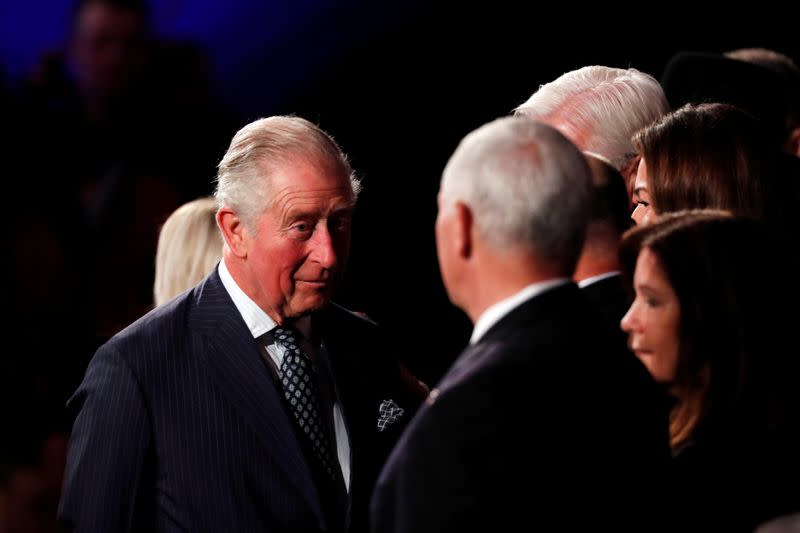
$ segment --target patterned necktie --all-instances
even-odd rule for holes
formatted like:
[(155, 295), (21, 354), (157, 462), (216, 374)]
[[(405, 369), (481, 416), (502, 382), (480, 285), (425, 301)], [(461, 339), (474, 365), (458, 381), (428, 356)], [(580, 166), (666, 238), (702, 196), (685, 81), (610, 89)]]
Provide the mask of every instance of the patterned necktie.
[(305, 436), (313, 451), (315, 457), (329, 481), (336, 481), (339, 476), (339, 465), (333, 454), (332, 446), (323, 413), (316, 373), (308, 356), (300, 348), (298, 340), (301, 336), (295, 329), (277, 327), (272, 332), (275, 342), (286, 349), (280, 369), (280, 376), (285, 398), (301, 431)]

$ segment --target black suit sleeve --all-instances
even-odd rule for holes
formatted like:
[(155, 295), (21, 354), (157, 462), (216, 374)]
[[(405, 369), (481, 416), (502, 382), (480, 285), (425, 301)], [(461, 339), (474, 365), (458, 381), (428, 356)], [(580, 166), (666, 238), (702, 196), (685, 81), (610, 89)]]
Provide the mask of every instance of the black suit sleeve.
[[(481, 492), (476, 490), (484, 468), (491, 468), (491, 462), (484, 461), (480, 443), (485, 440), (481, 433), (485, 428), (473, 421), (471, 414), (453, 405), (451, 398), (442, 398), (431, 405), (427, 406), (420, 411), (393, 452), (379, 480), (373, 497), (371, 511), (372, 531), (376, 533), (415, 533), (475, 530), (476, 507), (480, 505)], [(465, 439), (465, 427), (474, 432)]]
[(132, 371), (114, 350), (104, 346), (95, 356), (88, 368), (84, 381), (68, 404), (70, 408), (78, 411), (70, 441), (63, 493), (58, 515), (68, 531), (105, 532), (121, 532), (133, 530), (137, 494), (142, 478), (146, 452), (151, 438), (146, 407), (138, 384)]

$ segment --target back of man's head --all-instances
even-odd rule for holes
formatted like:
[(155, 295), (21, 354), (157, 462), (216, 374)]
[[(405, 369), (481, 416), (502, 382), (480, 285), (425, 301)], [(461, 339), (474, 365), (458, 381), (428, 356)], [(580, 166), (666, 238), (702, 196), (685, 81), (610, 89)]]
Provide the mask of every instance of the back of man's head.
[(786, 55), (776, 51), (764, 48), (741, 48), (726, 52), (722, 55), (729, 58), (756, 64), (782, 74), (787, 75), (798, 75), (800, 71), (793, 59)]
[(631, 225), (629, 202), (625, 181), (620, 173), (602, 157), (590, 152), (584, 154), (591, 170), (593, 185), (590, 220), (587, 229), (585, 245), (573, 277), (577, 281), (618, 270), (618, 247), (621, 236)]
[(610, 161), (613, 166), (621, 171), (636, 156), (630, 139), (636, 131), (653, 122), (669, 111), (669, 105), (659, 82), (651, 76), (632, 68), (624, 69), (601, 66), (587, 66), (565, 73), (555, 80), (542, 86), (524, 103), (515, 109), (515, 114), (522, 115), (544, 122), (558, 129), (582, 150), (598, 153)]
[(499, 253), (514, 251), (529, 253), (537, 259), (561, 269), (567, 277), (571, 274), (581, 249), (589, 216), (592, 184), (589, 169), (583, 156), (573, 144), (555, 129), (545, 124), (518, 117), (505, 117), (484, 125), (463, 139), (444, 170), (440, 193), (440, 209), (447, 209), (458, 201), (470, 207), (478, 233), (484, 242)]
[[(800, 126), (800, 69), (791, 57), (773, 50), (762, 48), (743, 48), (726, 52), (722, 54), (727, 58), (760, 66), (771, 71), (780, 78), (783, 89), (782, 93), (784, 105), (785, 125), (788, 134)], [(788, 150), (797, 156), (797, 150)], [(778, 98), (779, 94), (774, 94), (772, 98)]]
[(621, 174), (605, 159), (591, 152), (584, 152), (591, 171), (593, 184), (593, 196), (590, 223), (601, 222), (607, 224), (616, 234), (620, 235), (626, 231), (632, 224), (629, 207), (629, 199), (625, 182)]
[(661, 78), (661, 83), (673, 108), (677, 109), (688, 103), (697, 104), (715, 102), (731, 104), (749, 113), (761, 121), (770, 136), (769, 140), (782, 147), (793, 126), (786, 118), (792, 115), (792, 101), (796, 100), (797, 81), (793, 81), (785, 62), (782, 67), (776, 67), (775, 58), (766, 59), (764, 53), (752, 51), (747, 52), (733, 51), (728, 54), (682, 51), (673, 55), (667, 63)]

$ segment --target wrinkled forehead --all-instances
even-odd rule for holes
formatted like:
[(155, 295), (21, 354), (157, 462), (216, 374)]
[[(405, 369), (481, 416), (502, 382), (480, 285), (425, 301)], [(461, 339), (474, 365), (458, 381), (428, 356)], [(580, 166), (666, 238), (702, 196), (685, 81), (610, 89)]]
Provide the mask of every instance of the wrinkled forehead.
[(340, 162), (328, 160), (303, 157), (293, 157), (277, 162), (267, 163), (267, 168), (261, 167), (265, 172), (266, 180), (265, 185), (269, 203), (281, 203), (281, 199), (304, 197), (330, 200), (335, 203), (347, 206), (353, 205), (355, 201), (355, 195), (349, 172)]
[(257, 165), (269, 173), (282, 172), (288, 169), (304, 167), (312, 169), (318, 174), (349, 181), (351, 171), (348, 165), (337, 155), (321, 152), (316, 150), (295, 148), (286, 150), (282, 153), (269, 156), (262, 156), (257, 159)]

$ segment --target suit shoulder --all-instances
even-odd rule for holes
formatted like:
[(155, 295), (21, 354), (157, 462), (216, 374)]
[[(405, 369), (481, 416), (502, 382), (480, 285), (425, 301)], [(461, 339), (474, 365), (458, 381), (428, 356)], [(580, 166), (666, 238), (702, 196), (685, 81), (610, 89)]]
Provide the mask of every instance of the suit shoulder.
[(192, 297), (192, 290), (161, 306), (154, 308), (118, 333), (102, 346), (98, 353), (107, 350), (115, 352), (125, 359), (135, 359), (143, 357), (148, 358), (150, 353), (156, 355), (161, 352), (157, 347), (175, 339), (186, 339), (185, 331)]

